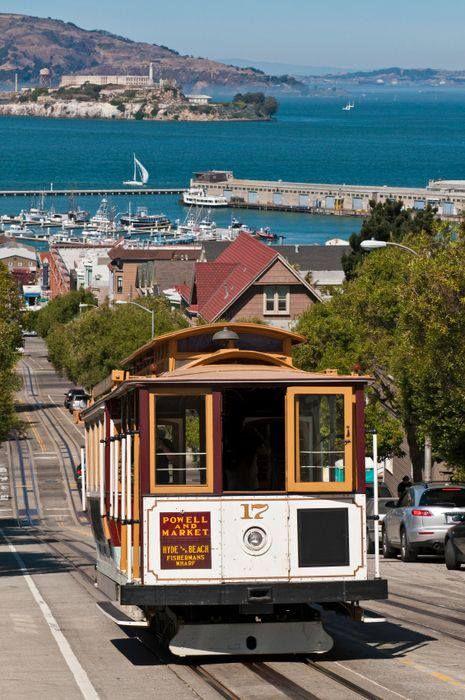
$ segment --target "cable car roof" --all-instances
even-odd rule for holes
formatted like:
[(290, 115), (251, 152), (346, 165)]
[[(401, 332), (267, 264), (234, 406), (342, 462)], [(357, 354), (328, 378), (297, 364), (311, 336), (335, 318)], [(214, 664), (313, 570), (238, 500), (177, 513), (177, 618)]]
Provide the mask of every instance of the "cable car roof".
[(125, 367), (141, 359), (146, 355), (162, 348), (162, 346), (178, 342), (190, 337), (205, 335), (213, 335), (222, 328), (226, 328), (235, 332), (240, 336), (253, 334), (287, 341), (292, 345), (300, 344), (305, 341), (305, 337), (296, 333), (271, 326), (261, 324), (233, 322), (221, 322), (219, 323), (202, 325), (191, 327), (160, 335), (152, 339), (138, 349), (122, 361), (121, 366)]

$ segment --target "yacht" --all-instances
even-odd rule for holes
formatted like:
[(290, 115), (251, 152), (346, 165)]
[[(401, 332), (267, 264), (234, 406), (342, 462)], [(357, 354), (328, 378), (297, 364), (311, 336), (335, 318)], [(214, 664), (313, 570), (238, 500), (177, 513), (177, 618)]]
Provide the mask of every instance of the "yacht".
[(350, 100), (342, 109), (342, 111), (351, 111), (355, 106), (353, 102), (351, 104)]
[(84, 225), (84, 230), (95, 230), (99, 232), (109, 232), (116, 231), (117, 227), (115, 223), (115, 212), (114, 208), (109, 206), (109, 202), (106, 198), (102, 198), (100, 205), (95, 215), (91, 217), (88, 223)]
[(209, 210), (204, 214), (204, 207), (195, 207), (191, 206), (184, 222), (183, 223), (177, 222), (176, 235), (193, 235), (198, 237), (202, 234), (203, 240), (205, 240), (209, 237), (213, 237), (216, 231), (216, 222), (211, 219), (211, 211)]
[(134, 167), (132, 180), (127, 180), (122, 183), (125, 185), (136, 187), (142, 187), (146, 185), (148, 181), (149, 177), (149, 172), (141, 162), (137, 159), (135, 154), (133, 154), (133, 163)]
[(201, 188), (191, 188), (182, 194), (182, 202), (186, 205), (192, 205), (210, 208), (215, 207), (228, 207), (228, 200), (223, 196), (208, 195), (205, 189)]
[(171, 221), (163, 214), (149, 214), (147, 207), (138, 207), (135, 214), (132, 214), (130, 210), (127, 214), (123, 214), (120, 219), (120, 222), (123, 227), (127, 228), (128, 232), (137, 231), (157, 231), (166, 230), (171, 227)]
[(11, 236), (15, 237), (23, 235), (33, 236), (33, 231), (29, 228), (23, 224), (12, 224), (5, 232), (7, 236)]

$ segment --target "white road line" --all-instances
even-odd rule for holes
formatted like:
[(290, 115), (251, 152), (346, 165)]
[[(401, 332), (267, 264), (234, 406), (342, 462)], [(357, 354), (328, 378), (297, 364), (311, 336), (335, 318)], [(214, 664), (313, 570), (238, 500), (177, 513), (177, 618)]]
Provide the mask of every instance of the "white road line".
[(79, 429), (78, 429), (76, 425), (58, 404), (52, 398), (49, 393), (48, 395), (47, 395), (51, 402), (59, 409), (60, 413), (62, 413), (67, 420), (78, 433), (83, 441), (84, 437), (83, 432)]
[(407, 696), (402, 695), (399, 693), (384, 686), (362, 674), (358, 672), (353, 669), (348, 667), (341, 663), (336, 661), (335, 664), (343, 668), (351, 673), (386, 691), (404, 700), (410, 700)]
[(21, 557), (14, 546), (5, 534), (1, 533), (16, 561), (33, 597), (37, 604), (57, 644), (59, 649), (75, 680), (83, 696), (87, 700), (97, 700), (99, 697), (86, 672), (75, 655), (68, 641), (61, 630), (49, 607), (41, 595)]

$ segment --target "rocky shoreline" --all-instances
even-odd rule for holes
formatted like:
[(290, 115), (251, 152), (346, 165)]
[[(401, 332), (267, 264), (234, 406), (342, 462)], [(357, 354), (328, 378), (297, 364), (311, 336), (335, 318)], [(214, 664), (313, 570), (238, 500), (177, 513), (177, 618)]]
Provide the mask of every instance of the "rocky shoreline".
[[(24, 104), (12, 103), (0, 104), (0, 116), (20, 116), (54, 118), (83, 119), (128, 120), (136, 120), (134, 115), (138, 110), (135, 105), (132, 110), (126, 110), (123, 114), (114, 106), (108, 103), (104, 104), (91, 102), (63, 102), (57, 101), (50, 105), (31, 103)], [(178, 111), (174, 114), (164, 114), (153, 116), (148, 115), (144, 117), (144, 121), (197, 121), (201, 122), (214, 121), (270, 121), (270, 117), (228, 117), (213, 113), (206, 114), (192, 112), (188, 107)]]
[(201, 105), (191, 104), (182, 92), (174, 88), (162, 92), (153, 90), (132, 92), (101, 91), (92, 95), (83, 92), (52, 90), (42, 91), (38, 90), (19, 95), (10, 94), (0, 101), (0, 116), (12, 116), (69, 119), (142, 120), (151, 121), (194, 121), (198, 122), (221, 121), (269, 121), (271, 116), (260, 112), (256, 104), (244, 102), (212, 103)]

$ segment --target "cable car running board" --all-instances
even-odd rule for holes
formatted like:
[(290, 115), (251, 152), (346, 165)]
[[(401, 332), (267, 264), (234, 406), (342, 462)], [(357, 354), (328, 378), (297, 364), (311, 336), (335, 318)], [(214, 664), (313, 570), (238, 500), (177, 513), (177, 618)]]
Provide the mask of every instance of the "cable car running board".
[(108, 618), (113, 622), (119, 626), (130, 627), (148, 627), (148, 620), (136, 620), (127, 615), (123, 610), (109, 601), (102, 601), (96, 603), (97, 608)]

